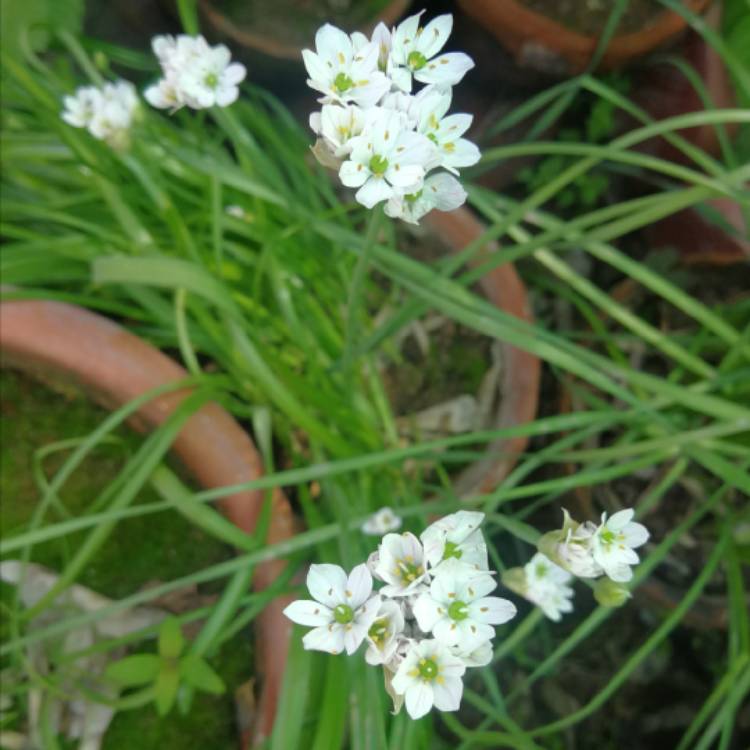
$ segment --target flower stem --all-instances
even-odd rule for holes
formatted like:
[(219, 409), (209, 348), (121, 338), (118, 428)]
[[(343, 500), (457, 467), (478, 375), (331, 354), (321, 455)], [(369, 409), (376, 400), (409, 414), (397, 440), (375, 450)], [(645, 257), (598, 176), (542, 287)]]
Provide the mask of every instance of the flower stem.
[(346, 315), (345, 343), (342, 359), (343, 371), (348, 372), (351, 366), (359, 331), (357, 323), (357, 317), (360, 310), (364, 283), (366, 278), (371, 252), (376, 240), (382, 214), (380, 208), (375, 208), (370, 216), (363, 245), (355, 267), (350, 286)]

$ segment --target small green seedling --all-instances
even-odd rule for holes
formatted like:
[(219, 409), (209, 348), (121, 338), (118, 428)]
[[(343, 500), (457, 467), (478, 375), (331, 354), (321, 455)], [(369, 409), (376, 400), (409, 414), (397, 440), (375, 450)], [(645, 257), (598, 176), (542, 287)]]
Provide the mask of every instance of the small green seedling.
[(204, 659), (189, 653), (183, 655), (185, 641), (176, 617), (169, 617), (163, 621), (159, 631), (158, 654), (137, 654), (129, 656), (111, 664), (106, 671), (106, 676), (122, 688), (152, 685), (153, 697), (159, 714), (163, 716), (169, 713), (175, 701), (181, 682), (195, 689), (217, 695), (225, 692), (225, 686), (220, 678)]

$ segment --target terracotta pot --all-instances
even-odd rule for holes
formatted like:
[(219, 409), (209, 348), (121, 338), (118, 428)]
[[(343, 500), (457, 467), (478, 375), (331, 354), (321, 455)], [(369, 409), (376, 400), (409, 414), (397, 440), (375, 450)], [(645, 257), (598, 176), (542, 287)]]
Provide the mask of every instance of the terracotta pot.
[[(503, 372), (498, 408), (492, 426), (499, 429), (530, 422), (536, 417), (541, 369), (540, 360), (533, 355), (503, 342), (502, 360)], [(518, 457), (525, 449), (528, 442), (527, 436), (496, 440), (488, 446), (485, 457), (465, 470), (454, 483), (458, 496), (469, 496), (493, 491), (513, 467)], [(523, 320), (531, 321), (532, 317), (525, 287), (511, 264), (507, 263), (495, 268), (480, 279), (479, 285), (486, 298), (500, 309)], [(450, 212), (432, 211), (425, 219), (426, 224), (455, 252), (459, 252), (483, 234), (486, 228), (467, 207)], [(499, 247), (495, 241), (482, 248), (473, 261), (474, 266), (480, 264)]]
[[(210, 24), (219, 32), (234, 40), (240, 44), (273, 57), (290, 60), (301, 61), (301, 50), (306, 46), (312, 46), (314, 42), (313, 37), (302, 45), (290, 42), (284, 28), (279, 28), (276, 34), (261, 33), (249, 27), (239, 26), (228, 16), (221, 12), (211, 0), (201, 0), (200, 5), (202, 12)], [(403, 15), (411, 3), (411, 0), (392, 0), (363, 31), (369, 32), (381, 21), (390, 26)], [(310, 4), (304, 3), (305, 7)]]
[[(188, 373), (179, 365), (151, 345), (107, 319), (76, 306), (51, 301), (5, 301), (0, 304), (0, 349), (4, 365), (12, 365), (41, 378), (72, 381), (107, 408), (114, 408), (155, 387), (185, 378)], [(173, 444), (173, 451), (204, 488), (216, 488), (251, 481), (263, 475), (261, 458), (249, 437), (229, 413), (215, 403), (204, 406), (187, 420)], [(259, 615), (256, 627), (259, 669), (263, 684), (253, 728), (254, 741), (259, 742), (271, 732), (285, 668), (291, 625), (281, 612), (291, 598), (278, 596)], [(254, 530), (264, 499), (263, 491), (243, 491), (224, 498), (220, 507), (230, 520), (247, 533)], [(138, 411), (134, 426), (141, 430), (155, 427), (162, 423), (189, 394), (186, 390), (161, 396), (150, 401)], [(272, 544), (291, 537), (294, 533), (291, 508), (282, 491), (275, 490), (268, 541)], [(253, 584), (256, 591), (268, 587), (282, 572), (286, 562), (276, 559), (257, 566)]]
[[(576, 32), (548, 17), (530, 9), (517, 0), (459, 0), (459, 4), (467, 14), (478, 20), (511, 51), (520, 65), (532, 67), (558, 75), (572, 75), (582, 72), (589, 65), (598, 43), (597, 38)], [(620, 67), (670, 42), (687, 27), (684, 19), (673, 11), (665, 10), (653, 19), (651, 23), (639, 31), (616, 35), (610, 42), (601, 62), (601, 68), (608, 69)], [(685, 0), (685, 4), (695, 12), (701, 12), (712, 0)]]

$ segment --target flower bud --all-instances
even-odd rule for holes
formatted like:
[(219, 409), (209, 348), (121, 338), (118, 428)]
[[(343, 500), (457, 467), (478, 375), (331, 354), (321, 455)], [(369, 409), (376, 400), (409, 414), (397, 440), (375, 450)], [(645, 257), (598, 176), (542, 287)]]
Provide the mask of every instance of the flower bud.
[(625, 604), (632, 595), (627, 587), (606, 577), (597, 580), (593, 588), (594, 597), (599, 604), (605, 607), (612, 608), (616, 608)]

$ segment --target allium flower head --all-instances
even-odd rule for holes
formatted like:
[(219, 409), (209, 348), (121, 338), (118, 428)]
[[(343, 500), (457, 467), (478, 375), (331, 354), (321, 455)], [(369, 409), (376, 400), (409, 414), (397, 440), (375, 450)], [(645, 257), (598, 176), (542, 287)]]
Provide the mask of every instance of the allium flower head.
[(313, 627), (303, 638), (304, 649), (319, 650), (337, 654), (345, 649), (348, 654), (354, 653), (367, 635), (378, 613), (380, 605), (380, 594), (372, 594), (372, 577), (365, 564), (357, 565), (348, 576), (340, 566), (328, 564), (313, 564), (310, 568), (307, 578), (307, 587), (314, 600), (297, 600), (286, 607), (284, 613), (292, 622)]
[[(472, 120), (469, 114), (446, 114), (452, 100), (450, 86), (458, 82), (473, 65), (469, 57), (461, 53), (440, 54), (452, 27), (452, 17), (448, 14), (434, 19), (422, 30), (419, 25), (420, 13), (407, 19), (391, 32), (382, 23), (377, 26), (370, 39), (360, 32), (349, 35), (327, 23), (316, 34), (316, 50), (303, 50), (303, 58), (309, 75), (308, 84), (323, 95), (319, 100), (324, 107), (310, 116), (310, 126), (319, 138), (312, 150), (317, 159), (326, 167), (337, 169), (343, 185), (357, 189), (356, 200), (369, 209), (386, 201), (385, 214), (416, 224), (430, 210), (452, 211), (466, 201), (466, 193), (458, 181), (439, 170), (444, 169), (458, 176), (458, 168), (474, 165), (480, 158), (478, 148), (463, 137)], [(412, 78), (431, 85), (411, 96)]]
[(424, 546), (426, 558), (431, 567), (435, 568), (444, 561), (454, 558), (479, 570), (488, 570), (487, 548), (479, 528), (484, 518), (484, 513), (462, 510), (437, 520), (421, 533), (421, 540)]
[(86, 128), (93, 137), (106, 142), (114, 148), (121, 149), (128, 145), (130, 128), (137, 117), (139, 109), (138, 97), (132, 84), (123, 80), (112, 83), (107, 83), (100, 87), (87, 86), (79, 88), (74, 95), (64, 97), (63, 103), (65, 108), (61, 114), (63, 120), (74, 127)]
[(633, 576), (631, 566), (639, 563), (639, 556), (633, 549), (644, 545), (650, 536), (644, 525), (632, 521), (634, 514), (634, 509), (626, 509), (615, 513), (608, 520), (605, 512), (602, 516), (601, 525), (597, 528), (592, 537), (592, 551), (594, 560), (611, 580), (617, 582), (628, 582)]
[(397, 695), (404, 695), (407, 712), (415, 720), (427, 714), (433, 706), (442, 711), (454, 711), (459, 708), (463, 688), (462, 677), (466, 668), (462, 660), (453, 654), (447, 647), (435, 640), (429, 639), (414, 643), (408, 651), (392, 681), (392, 686)]
[(389, 532), (394, 531), (400, 528), (402, 523), (401, 518), (395, 514), (391, 508), (386, 506), (381, 508), (369, 517), (361, 527), (363, 532), (368, 535), (383, 536)]
[(567, 584), (573, 579), (572, 575), (541, 553), (536, 553), (523, 568), (516, 568), (505, 571), (502, 578), (504, 584), (540, 608), (546, 616), (554, 621), (560, 621), (562, 613), (573, 611), (572, 598), (575, 591)]
[(178, 37), (158, 36), (152, 40), (152, 48), (162, 68), (163, 77), (144, 92), (144, 97), (153, 107), (175, 110), (183, 106), (200, 109), (216, 106), (224, 107), (233, 103), (239, 95), (238, 85), (245, 78), (246, 70), (242, 64), (231, 62), (231, 53), (225, 45), (210, 46), (202, 36), (179, 35)]
[(497, 597), (486, 596), (497, 587), (497, 583), (489, 573), (477, 571), (459, 560), (451, 559), (441, 565), (431, 583), (429, 591), (419, 596), (413, 607), (414, 614), (421, 629), (425, 632), (431, 632), (437, 640), (451, 647), (459, 647), (462, 651), (471, 652), (483, 643), (493, 638), (495, 633), (493, 625), (499, 625), (515, 617), (516, 608), (510, 601)]

